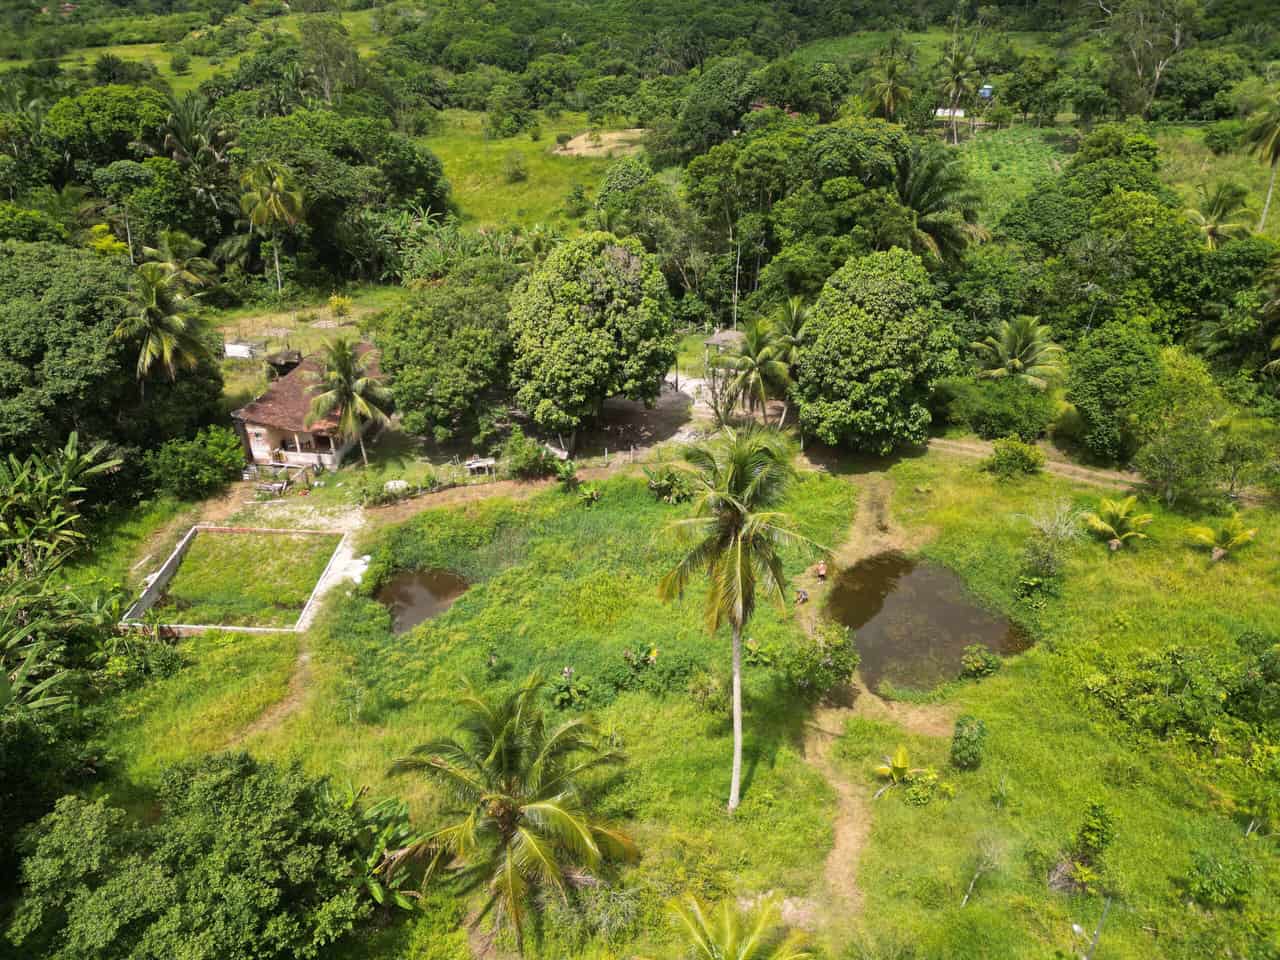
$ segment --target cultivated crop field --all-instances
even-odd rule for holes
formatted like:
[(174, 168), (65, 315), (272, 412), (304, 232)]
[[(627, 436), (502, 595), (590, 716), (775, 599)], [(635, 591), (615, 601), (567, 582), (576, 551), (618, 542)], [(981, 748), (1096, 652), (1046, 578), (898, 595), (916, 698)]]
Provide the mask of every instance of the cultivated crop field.
[(997, 131), (981, 130), (975, 136), (963, 142), (960, 148), (966, 170), (974, 181), (983, 183), (981, 215), (983, 223), (996, 224), (1008, 207), (1034, 185), (1037, 180), (1058, 173), (1068, 157), (1055, 142), (1062, 136), (1043, 129), (1021, 125)]

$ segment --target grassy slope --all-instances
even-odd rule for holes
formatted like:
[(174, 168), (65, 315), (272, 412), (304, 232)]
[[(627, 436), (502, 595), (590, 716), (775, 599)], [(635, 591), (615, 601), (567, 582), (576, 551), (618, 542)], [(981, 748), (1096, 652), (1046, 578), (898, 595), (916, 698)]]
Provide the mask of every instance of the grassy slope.
[[(570, 229), (560, 209), (574, 184), (593, 190), (610, 162), (608, 157), (574, 157), (554, 153), (557, 134), (566, 133), (576, 136), (589, 130), (583, 114), (566, 113), (554, 120), (543, 117), (540, 122), (541, 139), (533, 142), (527, 133), (499, 141), (484, 137), (484, 113), (451, 109), (444, 111), (442, 129), (420, 141), (440, 157), (465, 222), (478, 227), (515, 224), (555, 223)], [(506, 177), (507, 158), (516, 153), (522, 158), (527, 171), (527, 179), (512, 183)]]
[(165, 622), (275, 627), (289, 627), (295, 622), (341, 538), (337, 535), (297, 535), (227, 532), (201, 532), (195, 536), (155, 612)]
[[(1194, 939), (1207, 931), (1232, 929), (1230, 915), (1203, 916), (1178, 904), (1174, 880), (1187, 869), (1194, 849), (1225, 850), (1241, 843), (1242, 828), (1212, 804), (1212, 795), (1189, 758), (1164, 747), (1134, 742), (1081, 693), (1085, 678), (1100, 668), (1101, 657), (1187, 645), (1221, 646), (1247, 628), (1280, 632), (1280, 567), (1273, 545), (1280, 540), (1280, 515), (1253, 511), (1248, 520), (1261, 528), (1259, 547), (1216, 567), (1181, 543), (1186, 520), (1157, 511), (1150, 545), (1110, 558), (1097, 543), (1081, 544), (1068, 563), (1063, 594), (1036, 617), (1013, 598), (1026, 514), (1053, 497), (1070, 496), (1083, 506), (1095, 502), (1058, 479), (1045, 477), (1010, 486), (992, 485), (973, 466), (931, 458), (901, 463), (892, 470), (897, 490), (895, 511), (902, 520), (938, 531), (925, 553), (957, 569), (984, 599), (1037, 626), (1041, 644), (991, 680), (953, 687), (942, 700), (986, 720), (991, 732), (989, 756), (978, 772), (945, 774), (959, 787), (956, 800), (917, 809), (893, 795), (878, 800), (870, 845), (860, 868), (869, 924), (881, 937), (899, 936), (953, 956), (1040, 957), (1071, 948), (1071, 922), (1091, 929), (1101, 909), (1101, 899), (1052, 894), (1044, 884), (1048, 866), (1072, 839), (1089, 798), (1101, 798), (1115, 816), (1119, 831), (1107, 861), (1120, 907), (1109, 916), (1102, 955), (1112, 959), (1222, 955), (1217, 933), (1200, 945)], [(849, 774), (870, 781), (870, 768), (899, 741), (908, 744), (915, 763), (946, 768), (946, 741), (904, 737), (900, 731), (858, 725), (844, 740)], [(959, 905), (982, 842), (1001, 851), (1002, 867), (980, 882), (977, 899), (962, 911)], [(1269, 863), (1273, 886), (1277, 876), (1275, 856), (1255, 845), (1254, 855)], [(1258, 910), (1278, 891), (1263, 884), (1254, 896)], [(990, 799), (1003, 782), (1011, 799), (1001, 810)]]
[[(657, 601), (655, 583), (678, 553), (663, 527), (678, 511), (655, 502), (639, 478), (618, 478), (603, 485), (603, 501), (591, 510), (555, 491), (522, 502), (490, 501), (458, 511), (433, 511), (377, 539), (373, 571), (399, 565), (447, 565), (478, 581), (444, 616), (400, 637), (390, 635), (387, 611), (370, 599), (343, 590), (330, 602), (323, 622), (302, 641), (312, 652), (311, 689), (302, 709), (283, 724), (248, 741), (251, 748), (272, 757), (296, 757), (313, 770), (371, 786), (374, 796), (393, 792), (407, 796), (427, 824), (440, 799), (420, 780), (388, 777), (389, 763), (414, 745), (450, 731), (455, 714), (451, 702), (465, 676), (496, 687), (537, 667), (553, 676), (568, 664), (591, 685), (600, 723), (621, 736), (629, 760), (603, 800), (603, 811), (636, 832), (646, 857), (627, 881), (643, 909), (643, 929), (664, 936), (663, 901), (686, 886), (708, 895), (776, 888), (801, 893), (817, 878), (830, 837), (831, 791), (804, 763), (797, 748), (803, 712), (763, 668), (748, 669), (747, 797), (737, 818), (724, 816), (730, 742), (726, 718), (707, 714), (689, 701), (680, 669), (666, 697), (641, 690), (606, 696), (608, 675), (628, 672), (622, 651), (659, 648), (659, 669), (705, 664), (722, 673), (728, 651), (724, 635), (708, 641), (700, 622), (702, 588), (670, 608)], [(122, 774), (147, 783), (162, 764), (230, 743), (260, 708), (282, 693), (296, 640), (280, 634), (278, 648), (269, 640), (188, 641), (185, 646), (196, 662), (177, 676), (120, 697), (110, 747), (122, 760)], [(843, 482), (816, 476), (797, 489), (789, 506), (811, 534), (829, 542), (838, 538), (851, 518), (854, 488)], [(783, 642), (795, 627), (768, 606), (760, 611), (750, 635), (763, 642)], [(229, 648), (261, 659), (262, 676), (226, 669)], [(501, 678), (486, 681), (485, 664), (491, 649), (499, 655)], [(399, 956), (372, 945), (358, 956)], [(552, 941), (545, 955), (564, 955)]]

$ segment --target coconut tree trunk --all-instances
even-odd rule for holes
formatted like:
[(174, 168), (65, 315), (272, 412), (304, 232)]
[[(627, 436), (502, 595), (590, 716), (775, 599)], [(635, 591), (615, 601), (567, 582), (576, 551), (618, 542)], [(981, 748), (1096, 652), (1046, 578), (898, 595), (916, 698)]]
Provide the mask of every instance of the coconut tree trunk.
[(1280, 157), (1272, 161), (1271, 168), (1271, 175), (1262, 213), (1258, 227), (1256, 232), (1260, 233), (1264, 230), (1270, 206), (1277, 177), (1277, 172), (1280, 167)]
[(362, 460), (364, 467), (368, 468), (368, 460), (365, 446), (363, 438), (363, 429), (358, 434), (358, 442)]
[(278, 233), (273, 239), (273, 249), (274, 265), (277, 282), (277, 292), (278, 298), (282, 293), (282, 282), (279, 253)]
[(728, 803), (728, 810), (731, 814), (739, 806), (743, 739), (741, 688), (741, 625), (734, 624), (732, 636), (732, 705), (733, 727), (733, 756), (730, 795)]

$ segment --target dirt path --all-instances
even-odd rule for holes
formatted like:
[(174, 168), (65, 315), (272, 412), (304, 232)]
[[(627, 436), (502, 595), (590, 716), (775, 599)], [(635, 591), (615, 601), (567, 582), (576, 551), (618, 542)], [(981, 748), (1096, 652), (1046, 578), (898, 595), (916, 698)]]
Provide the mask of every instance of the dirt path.
[[(888, 702), (854, 681), (850, 706), (820, 706), (806, 725), (803, 747), (804, 758), (831, 786), (837, 796), (833, 846), (825, 862), (821, 900), (828, 913), (825, 925), (831, 931), (843, 930), (862, 910), (863, 896), (857, 882), (859, 858), (870, 835), (872, 784), (850, 779), (832, 760), (832, 750), (850, 717), (863, 716), (893, 723), (912, 733), (943, 738), (951, 734), (953, 719), (949, 709), (940, 705)], [(891, 511), (893, 483), (883, 471), (871, 471), (858, 476), (862, 489), (855, 518), (846, 541), (832, 552), (836, 570), (888, 550), (912, 551), (926, 542), (934, 533), (927, 528), (905, 530), (893, 522)], [(801, 623), (811, 630), (823, 606), (827, 585), (819, 582), (812, 567), (796, 581), (810, 592), (811, 602), (799, 610)]]
[[(1049, 473), (1089, 485), (1111, 488), (1137, 486), (1142, 482), (1138, 474), (1126, 471), (1087, 467), (1052, 457), (1046, 456), (1045, 471)], [(985, 458), (991, 455), (994, 444), (978, 439), (965, 439), (961, 440), (934, 438), (928, 441), (929, 450), (954, 454), (972, 458)]]
[(246, 740), (256, 735), (276, 728), (301, 707), (309, 689), (311, 672), (310, 666), (311, 658), (310, 652), (304, 649), (298, 655), (288, 685), (286, 695), (280, 700), (268, 707), (260, 716), (241, 731), (227, 743), (227, 749), (238, 747)]

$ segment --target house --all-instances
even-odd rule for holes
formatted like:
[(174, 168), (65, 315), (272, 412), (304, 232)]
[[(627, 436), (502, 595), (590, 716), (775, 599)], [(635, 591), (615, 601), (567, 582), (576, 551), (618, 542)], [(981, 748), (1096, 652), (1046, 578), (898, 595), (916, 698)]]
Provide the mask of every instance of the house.
[[(318, 420), (308, 426), (306, 421), (324, 369), (319, 355), (310, 355), (273, 382), (265, 392), (246, 406), (233, 412), (232, 417), (249, 459), (253, 463), (336, 469), (357, 440), (354, 436), (345, 441), (336, 435), (338, 423), (335, 414)], [(375, 377), (380, 374), (376, 355), (365, 364), (368, 374)], [(374, 349), (370, 344), (361, 343), (356, 346), (357, 355), (363, 357)]]
[(935, 111), (935, 118), (946, 121), (964, 119), (966, 115), (964, 110), (959, 108), (937, 108)]

